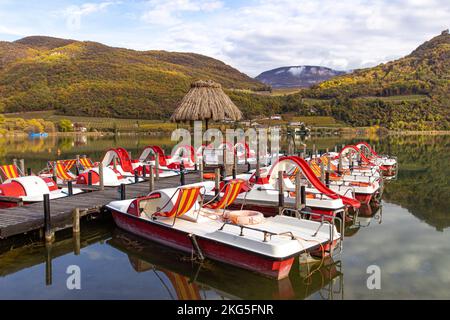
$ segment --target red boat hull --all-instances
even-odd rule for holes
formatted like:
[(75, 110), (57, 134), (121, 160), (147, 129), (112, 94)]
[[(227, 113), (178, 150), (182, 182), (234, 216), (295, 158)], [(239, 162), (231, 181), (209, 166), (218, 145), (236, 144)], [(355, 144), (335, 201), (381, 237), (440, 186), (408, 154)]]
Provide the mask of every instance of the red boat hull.
[(356, 193), (355, 196), (355, 198), (363, 204), (369, 204), (372, 198), (372, 194), (368, 194)]
[[(294, 261), (294, 256), (278, 259), (262, 255), (229, 245), (201, 237), (197, 237), (197, 242), (202, 251), (203, 255), (211, 259), (256, 272), (267, 277), (279, 280), (287, 277)], [(162, 244), (180, 250), (190, 253), (194, 250), (190, 239), (187, 233), (173, 228), (169, 226), (160, 225), (143, 219), (111, 210), (115, 223), (121, 228), (127, 231), (142, 237)]]

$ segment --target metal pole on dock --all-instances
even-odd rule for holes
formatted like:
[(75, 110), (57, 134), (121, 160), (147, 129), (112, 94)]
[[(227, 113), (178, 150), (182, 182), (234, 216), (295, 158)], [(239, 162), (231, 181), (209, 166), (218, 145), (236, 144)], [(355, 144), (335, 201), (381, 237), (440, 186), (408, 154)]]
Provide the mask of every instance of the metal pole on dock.
[(278, 178), (279, 202), (279, 213), (281, 216), (284, 206), (284, 192), (283, 177), (284, 173), (283, 171), (279, 171), (278, 174)]
[(328, 170), (325, 174), (325, 182), (327, 187), (329, 188), (330, 186), (330, 173)]
[(136, 185), (139, 181), (139, 176), (137, 168), (135, 171), (134, 169), (134, 182)]
[(31, 168), (27, 168), (27, 176), (31, 176), (32, 174), (32, 169)]
[(50, 202), (50, 198), (49, 194), (44, 194), (43, 198), (44, 202), (44, 232), (45, 242), (48, 243), (52, 243), (54, 240), (54, 233), (51, 228), (51, 217)]
[(126, 186), (125, 184), (121, 184), (120, 187), (120, 200), (126, 200)]
[(72, 181), (68, 181), (68, 195), (71, 196), (73, 195), (73, 183)]
[(216, 168), (215, 171), (215, 195), (218, 196), (220, 192), (220, 168)]
[(301, 196), (301, 206), (303, 210), (306, 206), (306, 186), (302, 185), (300, 190)]
[(55, 183), (57, 183), (57, 174), (56, 176), (57, 164), (55, 160), (53, 163), (52, 178)]
[(88, 174), (88, 185), (91, 186), (92, 186), (93, 182), (92, 181), (92, 171), (89, 171)]
[(181, 160), (180, 169), (180, 185), (182, 186), (186, 185), (185, 176), (185, 167), (184, 162), (185, 161)]
[(316, 153), (316, 145), (314, 144), (313, 143), (312, 154), (311, 158), (313, 158)]
[(154, 172), (153, 165), (150, 165), (149, 168), (149, 176), (150, 174), (149, 181), (149, 192), (153, 192), (154, 190)]
[(17, 166), (17, 160), (15, 157), (13, 160), (13, 164), (16, 168)]
[(99, 182), (100, 190), (103, 191), (104, 189), (104, 172), (103, 163), (100, 162), (98, 170), (99, 176)]

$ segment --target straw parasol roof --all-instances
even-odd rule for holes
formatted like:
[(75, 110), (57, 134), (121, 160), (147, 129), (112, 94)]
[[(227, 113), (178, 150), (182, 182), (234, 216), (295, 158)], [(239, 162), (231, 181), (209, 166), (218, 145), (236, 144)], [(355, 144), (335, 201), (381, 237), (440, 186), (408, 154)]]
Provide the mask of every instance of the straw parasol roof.
[(191, 84), (191, 88), (172, 115), (171, 120), (175, 122), (196, 121), (210, 120), (217, 121), (228, 119), (235, 121), (242, 119), (242, 113), (226, 94), (223, 92), (221, 85), (210, 80), (206, 81), (201, 80)]

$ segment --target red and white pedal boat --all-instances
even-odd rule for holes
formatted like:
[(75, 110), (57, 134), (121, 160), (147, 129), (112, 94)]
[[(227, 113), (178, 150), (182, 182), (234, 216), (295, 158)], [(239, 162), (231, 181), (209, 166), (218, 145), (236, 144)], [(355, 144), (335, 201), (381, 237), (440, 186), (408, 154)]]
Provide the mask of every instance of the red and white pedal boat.
[[(244, 208), (263, 212), (267, 216), (272, 216), (278, 214), (279, 193), (278, 172), (282, 171), (286, 173), (283, 177), (284, 201), (286, 206), (293, 206), (295, 203), (295, 186), (291, 179), (296, 174), (292, 171), (296, 169), (301, 171), (306, 188), (306, 205), (313, 213), (335, 217), (339, 216), (343, 217), (348, 208), (356, 211), (361, 205), (359, 201), (353, 198), (351, 193), (346, 196), (340, 194), (328, 188), (317, 178), (304, 159), (294, 156), (288, 157), (281, 157), (270, 167), (261, 169), (259, 179), (256, 179), (255, 173), (238, 175), (237, 178), (248, 181), (249, 189), (242, 192), (238, 195), (234, 205), (244, 205)], [(215, 195), (214, 182), (207, 181), (202, 183), (205, 187), (209, 196)]]
[(321, 223), (285, 216), (278, 216), (270, 218), (263, 218), (261, 213), (249, 211), (231, 211), (203, 208), (201, 191), (203, 187), (198, 185), (182, 187), (178, 189), (167, 189), (156, 191), (146, 197), (128, 200), (112, 202), (106, 206), (111, 211), (115, 222), (120, 228), (148, 239), (189, 253), (196, 252), (208, 258), (253, 271), (271, 278), (282, 279), (288, 276), (295, 258), (304, 253), (309, 253), (325, 255), (330, 254), (340, 239), (340, 235), (332, 224), (325, 222)]
[[(25, 177), (20, 177), (9, 179), (0, 185), (0, 197), (16, 198), (21, 200), (25, 204), (29, 204), (43, 201), (44, 194), (49, 194), (50, 200), (69, 196), (68, 188), (58, 188), (57, 184), (50, 178), (44, 178), (37, 176), (23, 176)], [(0, 199), (0, 208), (14, 207), (18, 205), (17, 203)], [(81, 189), (73, 188), (73, 194), (83, 193)]]
[(356, 144), (356, 147), (361, 150), (368, 160), (375, 164), (379, 165), (384, 167), (388, 173), (396, 171), (398, 163), (396, 158), (390, 156), (380, 155), (366, 142), (361, 142)]

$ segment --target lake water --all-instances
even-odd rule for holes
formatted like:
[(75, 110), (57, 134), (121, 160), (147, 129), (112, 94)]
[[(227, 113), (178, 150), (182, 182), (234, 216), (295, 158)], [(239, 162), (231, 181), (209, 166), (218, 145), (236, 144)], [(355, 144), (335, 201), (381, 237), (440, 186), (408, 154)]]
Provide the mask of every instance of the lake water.
[[(190, 261), (190, 257), (133, 236), (116, 228), (110, 219), (82, 225), (80, 253), (76, 255), (71, 234), (58, 234), (56, 243), (50, 248), (38, 243), (0, 251), (0, 299), (243, 299), (450, 299), (450, 181), (450, 136), (404, 136), (369, 141), (379, 152), (398, 156), (400, 169), (397, 180), (387, 183), (381, 207), (372, 209), (359, 219), (358, 223), (348, 228), (342, 254), (331, 261), (324, 261), (324, 265), (310, 276), (296, 265), (287, 280), (272, 281), (249, 272), (208, 260), (201, 265)], [(172, 143), (169, 138), (123, 136), (100, 138), (50, 138), (43, 140), (0, 140), (0, 163), (10, 162), (14, 158), (24, 158), (26, 165), (36, 171), (43, 168), (47, 159), (70, 158), (78, 154), (88, 154), (97, 161), (108, 147), (123, 146), (135, 155), (147, 145), (157, 144), (169, 147)], [(306, 141), (309, 148), (315, 143), (321, 149), (332, 148), (337, 144), (357, 142), (357, 139), (332, 137)], [(68, 266), (78, 266), (81, 271), (81, 290), (68, 290), (66, 283)], [(369, 266), (378, 266), (381, 273), (381, 289), (368, 290), (367, 283)]]

